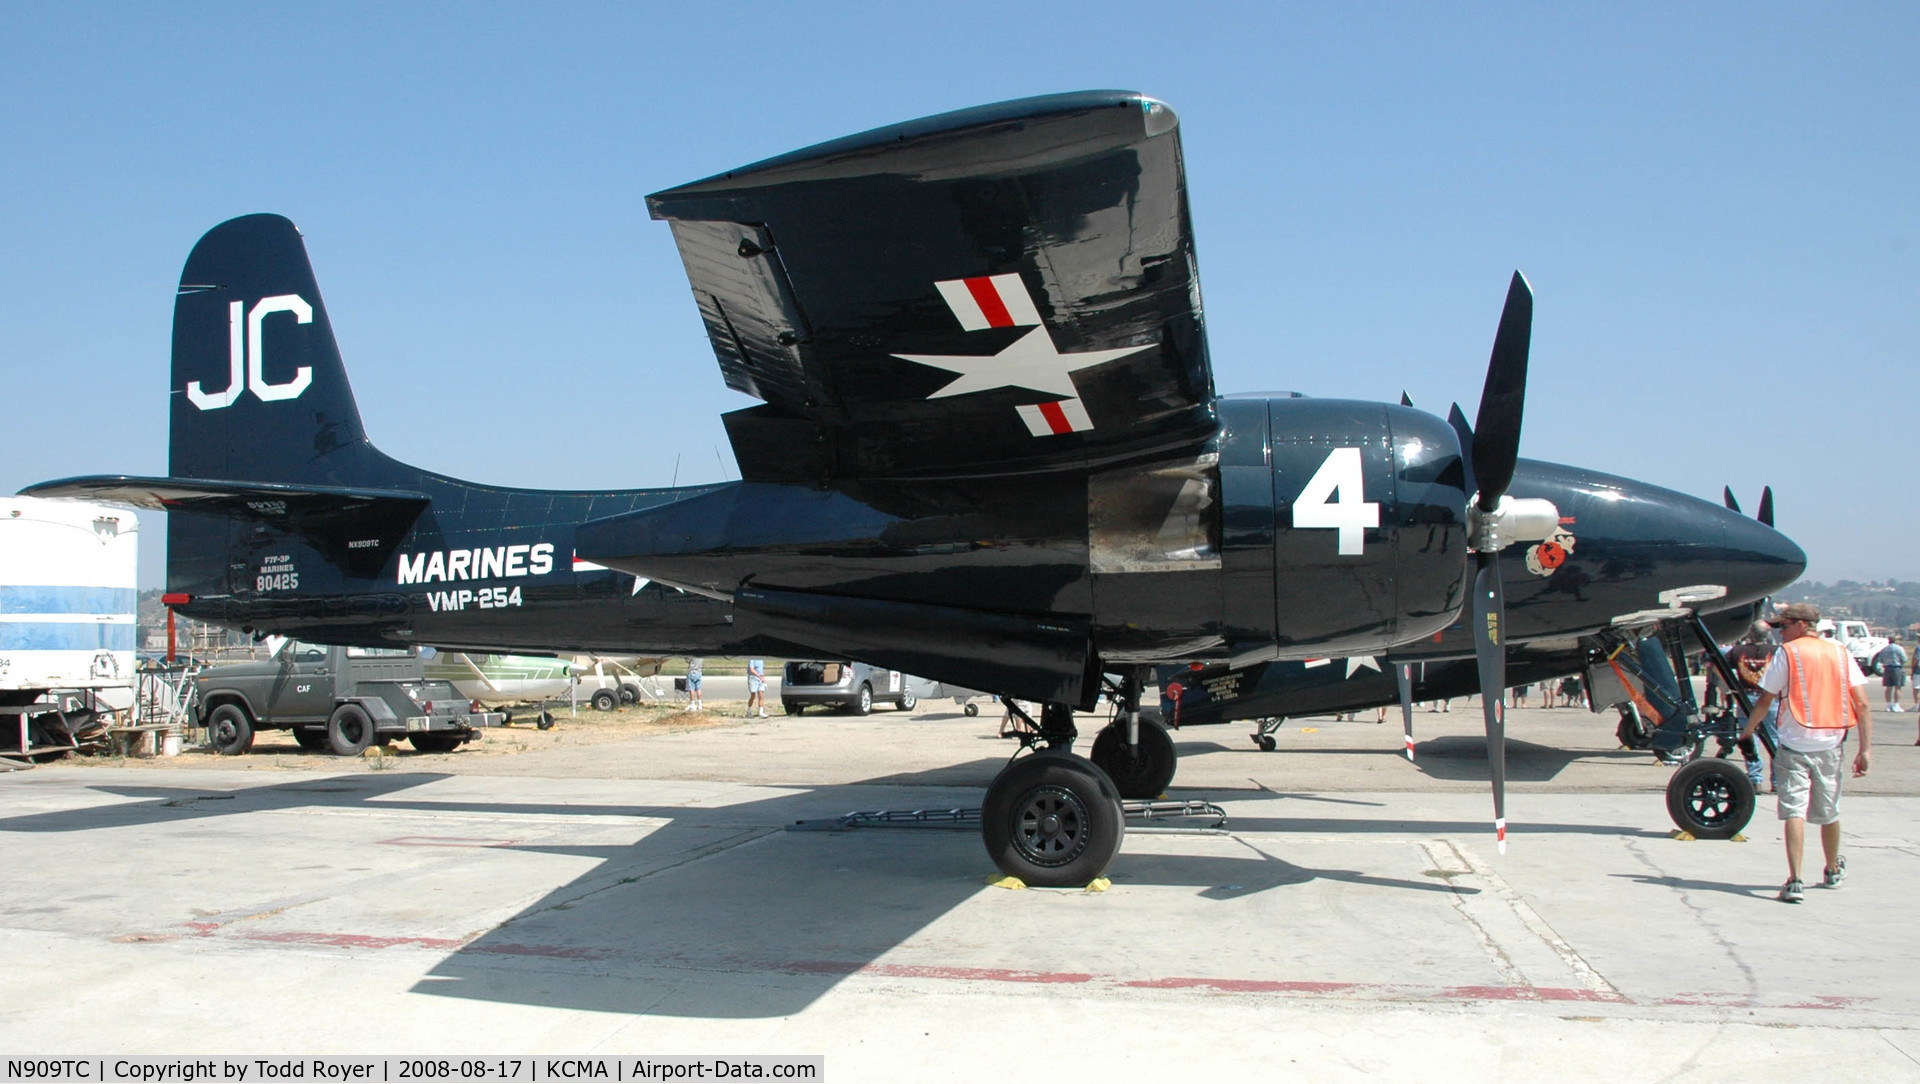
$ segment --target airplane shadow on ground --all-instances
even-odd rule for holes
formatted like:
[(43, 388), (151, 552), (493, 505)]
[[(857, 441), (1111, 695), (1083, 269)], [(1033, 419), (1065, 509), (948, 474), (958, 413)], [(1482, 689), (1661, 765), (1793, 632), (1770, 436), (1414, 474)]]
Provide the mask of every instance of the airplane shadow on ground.
[[(1477, 736), (1447, 735), (1416, 743), (1414, 765), (1424, 774), (1442, 780), (1487, 780), (1489, 775), (1485, 738)], [(1606, 759), (1648, 759), (1646, 753), (1575, 751), (1537, 744), (1508, 736), (1506, 744), (1507, 779), (1514, 782), (1543, 782), (1551, 780), (1575, 760)]]
[[(596, 864), (449, 952), (415, 985), (415, 992), (512, 1004), (703, 1018), (767, 1018), (798, 1013), (852, 974), (900, 966), (883, 960), (981, 892), (992, 868), (975, 830), (865, 829), (842, 832), (785, 832), (793, 822), (907, 802), (922, 808), (964, 808), (978, 803), (978, 789), (938, 786), (955, 769), (939, 769), (842, 786), (767, 789), (769, 795), (723, 806), (443, 800), (410, 791), (451, 778), (440, 773), (395, 771), (302, 779), (235, 789), (112, 783), (92, 788), (125, 802), (0, 819), (0, 833), (76, 833), (235, 817), (225, 831), (244, 830), (245, 815), (289, 810), (535, 816), (545, 840), (435, 854), (423, 848), (419, 862), (460, 861), (460, 877), (485, 876), (486, 855), (515, 852), (586, 857)], [(1219, 902), (1325, 880), (1427, 896), (1455, 889), (1356, 869), (1315, 868), (1288, 861), (1286, 842), (1214, 836), (1180, 854), (1125, 847), (1109, 872), (1123, 886), (1198, 888), (1197, 898)], [(1439, 835), (1484, 830), (1481, 822), (1235, 816), (1236, 830), (1310, 833), (1321, 838), (1351, 833), (1404, 832)], [(250, 855), (259, 901), (273, 900), (281, 871), (312, 859), (299, 848)], [(660, 824), (632, 842), (605, 846), (606, 820), (571, 831), (566, 817), (655, 817)], [(330, 832), (367, 830), (369, 846), (387, 843), (393, 825), (384, 819), (319, 821)], [(1610, 834), (1636, 830), (1586, 825), (1530, 825), (1528, 831)], [(1236, 804), (1294, 801), (1293, 796), (1258, 791), (1219, 796)], [(366, 943), (390, 932), (368, 927), (345, 934)], [(958, 766), (967, 772), (998, 770), (998, 759)], [(187, 914), (155, 921), (194, 922)]]

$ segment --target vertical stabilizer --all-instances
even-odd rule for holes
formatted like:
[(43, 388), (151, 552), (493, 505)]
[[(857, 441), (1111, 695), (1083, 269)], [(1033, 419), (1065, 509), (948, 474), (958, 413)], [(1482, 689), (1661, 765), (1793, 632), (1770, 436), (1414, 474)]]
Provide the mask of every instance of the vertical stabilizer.
[(207, 232), (193, 248), (182, 274), (174, 316), (170, 397), (170, 474), (175, 477), (343, 485), (353, 485), (368, 448), (335, 339), (300, 234), (291, 221), (277, 215), (258, 214), (228, 220)]

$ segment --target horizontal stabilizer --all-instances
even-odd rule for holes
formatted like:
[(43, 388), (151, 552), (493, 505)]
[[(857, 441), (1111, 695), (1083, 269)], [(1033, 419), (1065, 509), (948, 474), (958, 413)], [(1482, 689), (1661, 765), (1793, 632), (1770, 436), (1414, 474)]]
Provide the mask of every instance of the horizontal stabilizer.
[(55, 499), (78, 499), (143, 508), (249, 519), (303, 537), (332, 562), (354, 575), (370, 575), (379, 572), (392, 550), (431, 501), (425, 494), (413, 491), (167, 477), (90, 476), (41, 483), (22, 490), (22, 495)]

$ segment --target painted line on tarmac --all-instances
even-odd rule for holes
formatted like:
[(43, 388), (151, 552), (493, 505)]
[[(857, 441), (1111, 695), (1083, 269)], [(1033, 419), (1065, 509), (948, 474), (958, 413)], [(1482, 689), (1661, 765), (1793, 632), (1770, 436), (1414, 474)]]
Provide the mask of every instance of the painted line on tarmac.
[[(194, 923), (194, 935), (226, 942), (370, 951), (411, 950), (446, 955), (532, 959), (581, 963), (617, 963), (630, 978), (636, 969), (742, 975), (760, 974), (1018, 986), (1069, 986), (1088, 991), (1163, 991), (1402, 1003), (1576, 1003), (1647, 1007), (1687, 1007), (1725, 1009), (1858, 1011), (1871, 1006), (1877, 998), (1821, 995), (1807, 998), (1771, 1000), (1740, 993), (1696, 992), (1642, 1000), (1617, 991), (1520, 983), (1447, 986), (1382, 982), (1206, 976), (1132, 977), (1102, 973), (844, 960), (693, 960), (677, 955), (644, 954), (598, 946), (542, 945), (488, 940), (485, 932), (461, 938), (371, 935), (329, 931), (219, 931), (215, 923)], [(143, 935), (111, 939), (121, 943), (180, 940), (182, 935)]]

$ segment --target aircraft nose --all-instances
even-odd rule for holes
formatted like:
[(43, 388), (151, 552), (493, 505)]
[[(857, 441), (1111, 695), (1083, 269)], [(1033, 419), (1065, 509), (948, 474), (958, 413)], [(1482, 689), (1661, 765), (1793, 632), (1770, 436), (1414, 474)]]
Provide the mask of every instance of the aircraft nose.
[(1777, 593), (1798, 579), (1806, 568), (1806, 555), (1800, 547), (1784, 534), (1755, 520), (1723, 508), (1719, 510), (1726, 521), (1724, 531), (1725, 560), (1729, 570), (1729, 595), (1737, 600), (1754, 600)]

